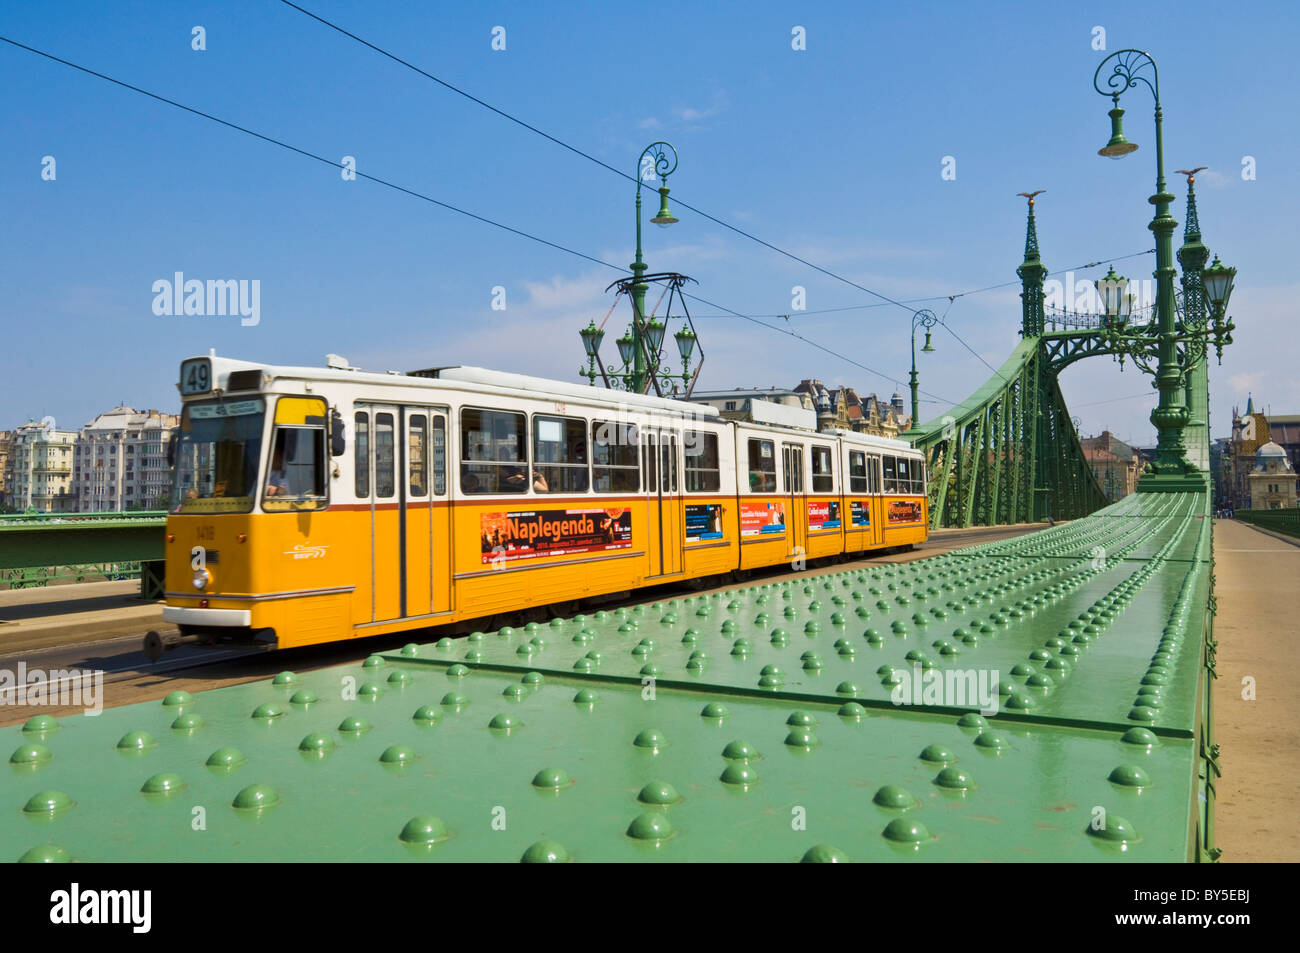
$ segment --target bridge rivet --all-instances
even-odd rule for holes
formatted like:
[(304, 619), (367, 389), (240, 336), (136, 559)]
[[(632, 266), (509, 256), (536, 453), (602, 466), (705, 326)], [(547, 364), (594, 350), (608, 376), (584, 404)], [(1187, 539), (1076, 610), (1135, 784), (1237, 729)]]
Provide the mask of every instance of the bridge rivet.
[(570, 861), (570, 856), (567, 850), (557, 842), (549, 840), (542, 840), (531, 845), (525, 852), (521, 858), (521, 863), (566, 863)]
[(53, 755), (49, 748), (44, 745), (30, 742), (19, 747), (11, 754), (10, 763), (25, 765), (42, 764), (52, 759)]
[(975, 787), (975, 783), (971, 775), (955, 766), (947, 766), (934, 779), (933, 783), (940, 787), (952, 790), (969, 790)]
[(443, 821), (435, 816), (424, 815), (411, 818), (403, 828), (399, 835), (399, 839), (405, 843), (413, 845), (430, 847), (437, 843), (448, 839), (450, 834)]
[(299, 751), (309, 755), (324, 756), (335, 748), (334, 740), (325, 734), (313, 733), (304, 737), (300, 742), (298, 747)]

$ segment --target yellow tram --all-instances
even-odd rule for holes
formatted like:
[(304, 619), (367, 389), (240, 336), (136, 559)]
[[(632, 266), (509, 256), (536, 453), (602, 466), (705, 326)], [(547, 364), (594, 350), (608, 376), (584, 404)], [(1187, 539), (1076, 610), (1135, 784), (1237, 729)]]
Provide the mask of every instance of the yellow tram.
[(201, 639), (254, 639), (284, 648), (492, 617), (660, 584), (920, 542), (927, 538), (928, 515), (923, 457), (903, 441), (724, 418), (712, 407), (470, 367), (441, 368), (407, 374), (364, 372), (331, 354), (326, 368), (275, 367), (219, 357), (214, 354), (181, 363), (182, 422), (174, 447), (175, 482), (166, 531), (166, 620)]

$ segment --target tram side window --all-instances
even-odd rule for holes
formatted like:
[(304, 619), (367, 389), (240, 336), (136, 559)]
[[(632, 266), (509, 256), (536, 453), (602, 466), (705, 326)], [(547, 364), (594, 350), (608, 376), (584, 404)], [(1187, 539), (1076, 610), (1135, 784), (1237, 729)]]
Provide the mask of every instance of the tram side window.
[(832, 457), (830, 447), (813, 446), (811, 450), (812, 454), (812, 489), (814, 493), (829, 493), (833, 491)]
[(923, 462), (914, 458), (909, 459), (899, 458), (900, 472), (900, 480), (905, 474), (908, 478), (904, 490), (913, 494), (920, 495), (925, 492)]
[(528, 484), (526, 472), (526, 417), (521, 413), (463, 408), (461, 414), (462, 448), (461, 487), (464, 494), (514, 493), (527, 493)]
[(858, 451), (849, 451), (850, 492), (855, 494), (868, 492), (868, 482), (866, 460), (865, 453)]
[(377, 498), (392, 498), (395, 493), (395, 462), (394, 419), (391, 413), (377, 413), (375, 419), (375, 494)]
[(636, 425), (594, 420), (591, 423), (592, 468), (592, 483), (594, 491), (600, 493), (633, 493), (639, 490), (640, 463), (639, 458), (639, 433)]
[(413, 497), (425, 497), (428, 491), (427, 467), (426, 418), (423, 414), (411, 416), (408, 422), (408, 456), (410, 475), (410, 492)]
[(439, 414), (432, 417), (432, 455), (433, 491), (435, 495), (442, 496), (446, 494), (446, 433), (445, 418)]
[(872, 455), (867, 458), (867, 491), (874, 494), (880, 492), (880, 457)]
[(883, 473), (883, 492), (888, 493), (895, 493), (900, 492), (896, 472), (896, 462), (894, 457), (886, 455), (882, 457)]
[(923, 492), (923, 480), (920, 473), (920, 461), (899, 457), (897, 461), (898, 482), (899, 486), (898, 492), (902, 493), (919, 494)]
[(685, 488), (687, 492), (714, 492), (720, 490), (720, 470), (717, 433), (687, 431), (684, 436), (685, 462)]
[(777, 487), (775, 454), (773, 442), (769, 440), (749, 439), (748, 444), (749, 474), (750, 491), (764, 493), (776, 492)]
[(538, 493), (585, 492), (588, 487), (588, 465), (585, 421), (581, 419), (539, 416), (533, 418), (533, 488)]
[(369, 414), (365, 412), (356, 412), (354, 420), (355, 433), (354, 446), (355, 492), (358, 499), (368, 499), (370, 494), (370, 472), (369, 467), (370, 459), (370, 435)]

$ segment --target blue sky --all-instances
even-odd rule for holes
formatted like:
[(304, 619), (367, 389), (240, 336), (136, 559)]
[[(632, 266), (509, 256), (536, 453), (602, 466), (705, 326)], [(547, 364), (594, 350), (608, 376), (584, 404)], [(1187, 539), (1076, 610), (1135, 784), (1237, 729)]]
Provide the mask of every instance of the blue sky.
[[(642, 147), (663, 137), (681, 154), (672, 196), (895, 299), (954, 294), (1014, 280), (1023, 249), (1024, 190), (1047, 189), (1037, 207), (1043, 259), (1055, 276), (1074, 265), (1148, 250), (1155, 154), (1150, 96), (1141, 88), (1125, 95), (1127, 134), (1143, 148), (1120, 162), (1100, 159), (1110, 103), (1092, 90), (1093, 71), (1107, 53), (1130, 45), (1149, 50), (1160, 65), (1167, 162), (1181, 241), (1184, 187), (1174, 168), (1210, 166), (1196, 181), (1205, 242), (1240, 270), (1232, 308), (1238, 340), (1211, 374), (1212, 428), (1220, 436), (1248, 391), (1276, 412), (1300, 412), (1294, 327), (1297, 188), (1290, 169), (1300, 148), (1294, 49), (1300, 18), (1294, 3), (1207, 4), (1070, 3), (381, 4), (304, 0), (301, 5), (632, 175)], [(176, 367), (184, 357), (208, 351), (265, 362), (322, 364), (327, 351), (381, 371), (461, 362), (572, 380), (583, 355), (577, 330), (613, 303), (603, 289), (618, 273), (372, 184), (1, 43), (0, 283), (6, 362), (0, 378), (0, 428), (47, 415), (72, 428), (118, 403), (175, 409)], [(276, 2), (9, 2), (0, 11), (0, 34), (330, 158), (355, 155), (359, 169), (622, 267), (632, 260), (634, 186)], [(894, 306), (790, 317), (789, 327), (886, 375), (884, 379), (773, 331), (693, 305), (707, 358), (700, 387), (789, 386), (809, 376), (886, 396), (907, 383), (909, 314)], [(699, 280), (698, 295), (748, 315), (789, 313), (793, 287), (805, 287), (809, 312), (879, 302), (678, 207), (679, 223), (664, 231), (646, 224), (643, 251), (652, 271), (678, 270)], [(1061, 385), (1086, 434), (1108, 428), (1140, 444), (1154, 443), (1149, 380), (1100, 358), (1068, 369)], [(245, 328), (236, 317), (155, 316), (152, 285), (180, 270), (187, 278), (260, 280), (260, 324)], [(930, 303), (984, 360), (997, 367), (1016, 344), (1020, 310), (1017, 286)], [(921, 366), (921, 388), (951, 402), (971, 394), (992, 372), (942, 329)], [(1149, 278), (1154, 255), (1117, 263), (1131, 278)], [(622, 310), (609, 318), (606, 358), (628, 318)], [(207, 50), (191, 49), (193, 26), (205, 27)], [(1092, 50), (1094, 26), (1105, 27), (1107, 52)], [(506, 311), (492, 311), (493, 287), (506, 288)], [(43, 156), (56, 159), (56, 180), (41, 179)], [(806, 50), (791, 49), (793, 27), (805, 27)], [(943, 156), (956, 158), (956, 179), (941, 178)], [(505, 27), (506, 50), (492, 50), (493, 27)], [(1256, 179), (1242, 179), (1244, 156), (1254, 157)], [(922, 417), (939, 415), (948, 404), (931, 400)]]

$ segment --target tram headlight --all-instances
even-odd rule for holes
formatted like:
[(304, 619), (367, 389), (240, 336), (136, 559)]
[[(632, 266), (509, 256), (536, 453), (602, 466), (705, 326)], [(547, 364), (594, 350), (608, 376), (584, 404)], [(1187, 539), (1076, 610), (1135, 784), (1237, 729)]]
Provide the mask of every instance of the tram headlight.
[(210, 582), (211, 578), (210, 574), (205, 568), (195, 571), (193, 578), (193, 585), (198, 590), (204, 590)]

